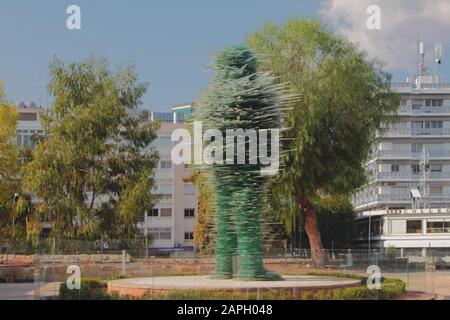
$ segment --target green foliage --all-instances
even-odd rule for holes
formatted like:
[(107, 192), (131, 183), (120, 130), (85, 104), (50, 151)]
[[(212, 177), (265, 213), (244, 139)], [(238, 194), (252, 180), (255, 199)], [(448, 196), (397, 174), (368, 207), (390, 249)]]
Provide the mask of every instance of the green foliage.
[(14, 199), (14, 194), (20, 192), (19, 163), (19, 152), (17, 146), (13, 141), (16, 133), (16, 125), (18, 118), (18, 114), (14, 106), (10, 105), (5, 99), (2, 83), (0, 81), (0, 228), (4, 227), (0, 232), (0, 238), (12, 237), (13, 230), (6, 225), (10, 224), (17, 212), (13, 207)]
[(262, 70), (272, 70), (282, 83), (288, 83), (300, 98), (293, 102), (292, 109), (287, 116), (288, 127), (293, 129), (288, 133), (285, 150), (293, 150), (286, 153), (286, 167), (280, 181), (285, 183), (286, 188), (311, 198), (321, 198), (325, 195), (348, 194), (365, 182), (364, 162), (368, 157), (377, 133), (399, 105), (399, 97), (391, 92), (390, 85), (391, 76), (383, 70), (383, 63), (376, 59), (370, 59), (351, 42), (330, 32), (316, 20), (290, 19), (284, 26), (268, 24), (261, 30), (248, 37), (247, 42), (263, 59)]
[[(261, 59), (260, 71), (272, 71), (281, 83), (286, 83), (299, 98), (291, 102), (291, 108), (286, 114), (287, 131), (283, 146), (285, 153), (284, 160), (285, 168), (274, 182), (279, 185), (272, 192), (279, 193), (281, 200), (287, 201), (287, 209), (290, 215), (296, 214), (292, 207), (293, 198), (307, 213), (304, 218), (308, 220), (306, 231), (317, 252), (322, 249), (316, 226), (314, 207), (318, 206), (325, 198), (340, 196), (346, 197), (366, 182), (366, 173), (364, 165), (370, 154), (371, 148), (377, 137), (377, 133), (390, 121), (399, 104), (399, 97), (390, 90), (391, 76), (383, 70), (383, 63), (377, 59), (371, 59), (354, 44), (342, 37), (333, 34), (318, 21), (293, 18), (280, 26), (268, 23), (260, 30), (247, 37), (246, 42), (249, 47), (253, 48)], [(288, 194), (292, 195), (292, 199), (284, 196)]]
[(321, 234), (322, 241), (325, 248), (331, 249), (332, 247), (335, 249), (347, 249), (353, 247), (353, 242), (356, 232), (356, 227), (354, 222), (355, 214), (351, 204), (347, 201), (344, 203), (338, 203), (334, 205), (320, 206), (317, 209), (317, 214), (318, 228)]
[(397, 252), (395, 246), (389, 246), (386, 250), (386, 259), (391, 260), (395, 259), (396, 257)]
[(288, 237), (292, 234), (293, 228), (294, 216), (296, 220), (301, 219), (300, 214), (300, 209), (294, 198), (292, 194), (282, 192), (280, 185), (276, 182), (276, 178), (268, 182), (266, 187), (267, 191), (264, 198), (265, 203), (264, 207), (265, 211), (265, 216), (270, 220), (276, 221), (281, 223), (284, 227), (284, 231)]
[[(346, 249), (353, 247), (353, 241), (356, 230), (354, 222), (355, 212), (346, 197), (331, 199), (323, 199), (316, 207), (317, 220), (322, 242), (325, 248)], [(281, 224), (283, 228), (274, 230), (278, 238), (288, 239), (292, 237), (294, 216), (297, 224), (297, 231), (299, 226), (304, 227), (304, 219), (301, 214), (300, 209), (293, 196), (279, 191), (276, 184), (269, 185), (272, 189), (265, 200), (266, 202), (265, 210), (266, 214), (266, 219), (276, 225)]]
[(97, 278), (81, 278), (80, 289), (68, 289), (66, 282), (60, 284), (59, 292), (59, 296), (61, 300), (110, 300), (111, 296), (107, 292), (107, 283)]
[(186, 180), (193, 183), (197, 188), (198, 211), (196, 215), (196, 221), (194, 231), (194, 245), (199, 255), (210, 255), (214, 253), (215, 241), (214, 214), (214, 191), (205, 174), (202, 174), (198, 169)]
[(113, 72), (104, 59), (91, 58), (78, 63), (66, 63), (56, 58), (50, 66), (51, 79), (49, 85), (49, 92), (54, 96), (53, 105), (42, 116), (43, 127), (49, 138), (38, 143), (33, 159), (26, 165), (26, 187), (43, 201), (38, 213), (44, 214), (53, 224), (53, 236), (68, 238), (99, 238), (103, 236), (113, 238), (134, 238), (137, 233), (136, 223), (145, 211), (153, 206), (155, 200), (150, 191), (153, 184), (153, 169), (157, 160), (157, 153), (148, 147), (156, 136), (157, 124), (150, 122), (147, 112), (138, 113), (136, 109), (146, 89), (146, 85), (138, 82), (136, 73), (131, 65)]
[(383, 279), (381, 289), (379, 290), (369, 290), (364, 282), (361, 286), (344, 288), (340, 288), (329, 290), (320, 290), (314, 291), (308, 290), (299, 292), (298, 296), (293, 294), (293, 290), (285, 290), (263, 291), (257, 292), (253, 291), (249, 292), (241, 291), (199, 290), (171, 290), (159, 293), (151, 292), (145, 294), (139, 299), (146, 300), (258, 300), (329, 300), (372, 300), (376, 299), (383, 300), (388, 300), (397, 298), (405, 294), (405, 282), (395, 279)]
[(140, 299), (145, 300), (258, 300), (256, 299), (265, 300), (292, 300), (292, 292), (279, 290), (275, 291), (260, 291), (259, 293), (254, 291), (249, 292), (243, 291), (203, 290), (170, 290), (166, 292), (156, 293), (149, 292), (143, 295)]

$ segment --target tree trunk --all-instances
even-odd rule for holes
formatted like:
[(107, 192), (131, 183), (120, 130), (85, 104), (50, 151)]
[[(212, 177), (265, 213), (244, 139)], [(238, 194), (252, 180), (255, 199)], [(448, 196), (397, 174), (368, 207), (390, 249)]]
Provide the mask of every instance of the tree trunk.
[(325, 263), (325, 254), (322, 242), (321, 237), (317, 224), (316, 211), (314, 207), (310, 202), (308, 198), (296, 195), (296, 200), (301, 209), (301, 213), (304, 219), (304, 227), (309, 240), (311, 252), (311, 257), (313, 264), (317, 267), (323, 267)]

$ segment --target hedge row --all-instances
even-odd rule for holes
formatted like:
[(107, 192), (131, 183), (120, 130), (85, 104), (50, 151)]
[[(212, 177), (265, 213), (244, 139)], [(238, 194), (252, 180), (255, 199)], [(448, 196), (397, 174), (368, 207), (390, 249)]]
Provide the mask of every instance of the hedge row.
[(60, 284), (59, 293), (59, 298), (62, 300), (110, 300), (111, 296), (107, 292), (107, 284), (106, 282), (96, 278), (81, 278), (80, 289), (69, 289), (66, 283), (64, 282)]
[(386, 300), (397, 298), (405, 293), (405, 284), (403, 281), (394, 279), (384, 279), (381, 284), (381, 290), (370, 290), (364, 285), (354, 287), (340, 288), (329, 290), (306, 291), (300, 292), (299, 296), (295, 296), (293, 290), (285, 290), (254, 292), (240, 292), (218, 291), (194, 290), (173, 290), (163, 293), (157, 294), (149, 292), (141, 297), (141, 299), (148, 300), (162, 299), (167, 300), (258, 300), (256, 299), (265, 300), (371, 300), (375, 299)]

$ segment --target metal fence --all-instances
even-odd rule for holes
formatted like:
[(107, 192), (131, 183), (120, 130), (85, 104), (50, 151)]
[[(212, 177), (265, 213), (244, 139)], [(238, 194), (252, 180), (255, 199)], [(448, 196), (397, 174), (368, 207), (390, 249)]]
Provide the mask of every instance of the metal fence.
[[(192, 252), (174, 251), (163, 256), (156, 256), (143, 240), (115, 240), (81, 241), (50, 239), (32, 250), (28, 245), (5, 242), (0, 244), (2, 260), (0, 266), (14, 265), (16, 260), (26, 257), (30, 263), (32, 271), (27, 269), (23, 272), (30, 272), (35, 285), (35, 299), (53, 298), (58, 296), (59, 286), (66, 281), (71, 274), (70, 267), (77, 266), (83, 278), (97, 278), (108, 281), (121, 278), (144, 278), (154, 281), (164, 277), (189, 276), (201, 283), (214, 271), (214, 256), (201, 257)], [(275, 273), (290, 277), (312, 273), (347, 274), (364, 277), (370, 276), (369, 266), (378, 266), (382, 277), (399, 279), (405, 282), (407, 290), (426, 292), (433, 295), (440, 294), (450, 296), (445, 287), (450, 287), (450, 250), (427, 249), (395, 250), (391, 248), (384, 250), (370, 250), (348, 249), (326, 250), (320, 253), (322, 258), (319, 262), (313, 260), (310, 250), (272, 251), (264, 259), (266, 268)]]

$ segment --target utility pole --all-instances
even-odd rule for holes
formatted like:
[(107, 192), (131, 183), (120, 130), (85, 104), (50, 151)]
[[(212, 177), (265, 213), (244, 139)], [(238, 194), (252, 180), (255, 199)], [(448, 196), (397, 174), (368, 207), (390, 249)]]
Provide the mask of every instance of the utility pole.
[(370, 264), (370, 259), (371, 243), (371, 216), (369, 213), (369, 218), (368, 235), (368, 256), (369, 262)]
[(295, 255), (296, 237), (295, 238), (296, 230), (296, 216), (294, 213), (293, 218), (292, 234), (291, 245), (292, 253), (293, 257)]
[(300, 234), (299, 237), (300, 237), (299, 239), (299, 243), (300, 257), (301, 259), (302, 249), (302, 237), (303, 227), (300, 226), (299, 229)]
[(16, 198), (20, 197), (18, 193), (15, 193), (13, 199), (13, 205), (12, 212), (13, 216), (12, 218), (13, 234), (13, 241), (15, 237), (15, 216), (16, 212), (15, 207), (16, 207), (15, 202), (16, 204)]

